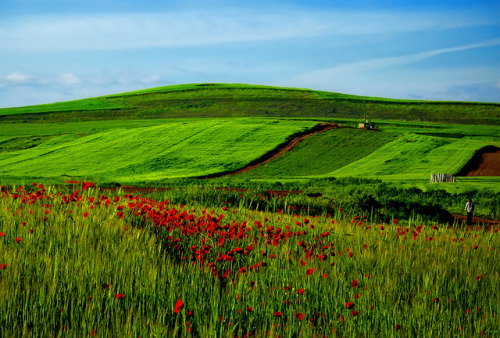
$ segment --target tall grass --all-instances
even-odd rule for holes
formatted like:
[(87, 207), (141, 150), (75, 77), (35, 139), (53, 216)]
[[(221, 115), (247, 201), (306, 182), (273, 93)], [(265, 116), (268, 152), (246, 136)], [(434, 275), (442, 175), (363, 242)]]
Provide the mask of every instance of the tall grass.
[(366, 217), (340, 214), (334, 217), (311, 217), (304, 212), (260, 212), (246, 209), (244, 203), (236, 207), (207, 208), (199, 204), (175, 205), (158, 196), (153, 198), (108, 192), (102, 193), (92, 188), (76, 191), (37, 186), (23, 188), (3, 188), (0, 203), (0, 332), (1, 336), (176, 336), (235, 336), (254, 335), (309, 336), (316, 334), (347, 336), (383, 335), (426, 336), (476, 335), (499, 330), (500, 282), (498, 267), (500, 238), (497, 232), (399, 221), (383, 224), (368, 222)]

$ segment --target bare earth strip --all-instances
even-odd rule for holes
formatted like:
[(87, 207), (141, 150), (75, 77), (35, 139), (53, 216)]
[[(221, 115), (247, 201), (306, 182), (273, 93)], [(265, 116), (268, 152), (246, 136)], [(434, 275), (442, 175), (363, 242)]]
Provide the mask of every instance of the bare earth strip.
[(285, 144), (280, 146), (244, 167), (236, 171), (229, 173), (229, 175), (234, 175), (244, 173), (256, 168), (269, 162), (279, 157), (293, 149), (297, 145), (302, 141), (311, 136), (319, 133), (338, 128), (338, 126), (334, 123), (323, 123), (316, 126), (310, 130), (294, 138)]

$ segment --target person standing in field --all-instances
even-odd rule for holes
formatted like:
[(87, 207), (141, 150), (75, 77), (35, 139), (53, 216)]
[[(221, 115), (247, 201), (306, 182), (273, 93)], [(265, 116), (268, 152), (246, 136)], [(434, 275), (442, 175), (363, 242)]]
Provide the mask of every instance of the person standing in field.
[(465, 206), (465, 210), (467, 214), (467, 224), (470, 225), (472, 224), (473, 213), (474, 209), (474, 203), (472, 202), (470, 198), (469, 198)]

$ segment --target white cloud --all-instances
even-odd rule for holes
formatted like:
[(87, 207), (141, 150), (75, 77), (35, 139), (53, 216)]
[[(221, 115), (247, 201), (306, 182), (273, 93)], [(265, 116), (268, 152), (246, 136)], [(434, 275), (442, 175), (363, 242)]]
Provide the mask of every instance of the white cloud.
[(78, 77), (71, 73), (63, 73), (65, 74), (61, 74), (58, 78), (58, 82), (63, 85), (70, 86), (74, 86), (80, 84), (81, 81), (80, 81)]
[(19, 72), (15, 72), (6, 76), (6, 80), (9, 81), (16, 83), (21, 83), (26, 82), (29, 78), (27, 75)]
[(249, 9), (225, 9), (217, 11), (186, 11), (159, 13), (53, 16), (20, 17), (0, 23), (0, 49), (16, 51), (22, 50), (35, 52), (68, 50), (72, 51), (93, 50), (109, 50), (133, 48), (189, 46), (311, 37), (316, 36), (354, 35), (409, 32), (436, 29), (447, 29), (488, 23), (495, 20), (484, 17), (474, 17), (458, 13), (447, 13), (415, 12), (376, 12), (322, 11), (285, 9), (271, 13), (265, 13)]

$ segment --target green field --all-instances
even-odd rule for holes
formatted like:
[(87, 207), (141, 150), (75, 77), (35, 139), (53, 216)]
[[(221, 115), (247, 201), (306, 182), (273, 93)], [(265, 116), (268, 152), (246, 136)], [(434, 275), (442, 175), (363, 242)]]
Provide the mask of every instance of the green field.
[(388, 224), (372, 223), (362, 214), (354, 215), (338, 210), (335, 214), (313, 217), (301, 210), (259, 212), (242, 206), (233, 206), (218, 198), (216, 208), (196, 203), (180, 205), (168, 201), (170, 193), (142, 197), (121, 192), (100, 192), (95, 189), (44, 187), (35, 183), (26, 187), (3, 187), (0, 197), (0, 330), (2, 337), (21, 336), (176, 337), (311, 336), (474, 336), (499, 332), (500, 278), (498, 270), (500, 239), (498, 231), (468, 230), (464, 228), (393, 220)]
[[(0, 155), (0, 173), (3, 177), (40, 178), (90, 179), (102, 182), (115, 182), (135, 184), (162, 180), (168, 178), (202, 176), (224, 171), (235, 170), (252, 161), (284, 142), (288, 136), (314, 126), (314, 121), (287, 121), (254, 119), (212, 119), (180, 122), (170, 121), (155, 126), (126, 128), (111, 128), (105, 131), (79, 130), (80, 134), (75, 134), (74, 124), (70, 124), (69, 129), (72, 133), (53, 135), (43, 142), (28, 149), (10, 151), (9, 143), (4, 143), (4, 150)], [(93, 123), (93, 128), (98, 128), (97, 123)]]
[[(412, 187), (433, 188), (427, 184), (432, 173), (457, 173), (478, 150), (485, 146), (500, 146), (500, 104), (491, 103), (415, 101), (365, 97), (292, 88), (227, 84), (192, 84), (156, 88), (67, 102), (25, 107), (0, 109), (0, 175), (3, 182), (19, 182), (42, 179), (54, 183), (86, 179), (105, 184), (113, 183), (143, 185), (165, 184), (172, 179), (197, 177), (225, 173), (241, 168), (287, 141), (295, 134), (312, 128), (319, 123), (334, 122), (343, 127), (308, 138), (291, 151), (255, 170), (230, 177), (226, 180), (280, 181), (343, 177), (375, 178)], [(477, 179), (460, 177), (457, 184), (441, 186), (446, 190), (460, 192), (475, 188), (487, 188), (500, 191), (499, 177)], [(381, 131), (363, 131), (356, 128), (365, 112), (371, 114)]]
[[(0, 337), (324, 337), (406, 336), (410, 337), (495, 336), (500, 332), (499, 224), (492, 220), (500, 220), (500, 177), (457, 177), (457, 183), (429, 183), (431, 173), (456, 173), (484, 146), (500, 146), (500, 103), (412, 101), (363, 97), (302, 89), (226, 84), (195, 84), (163, 87), (82, 100), (27, 107), (0, 109), (0, 332)], [(281, 149), (287, 142), (326, 123), (339, 126), (310, 136), (280, 157), (248, 172), (226, 175)], [(474, 224), (468, 226), (460, 221), (468, 197), (476, 203)], [(381, 130), (371, 131), (356, 128), (366, 110)]]
[(500, 103), (417, 101), (366, 97), (301, 89), (250, 85), (218, 84), (192, 84), (162, 87), (133, 92), (67, 102), (26, 107), (0, 109), (0, 121), (22, 122), (27, 121), (59, 121), (64, 122), (89, 120), (128, 119), (215, 117), (303, 117), (350, 118), (361, 119), (365, 110), (378, 119), (390, 119), (404, 121), (415, 121), (498, 125), (500, 121)]

